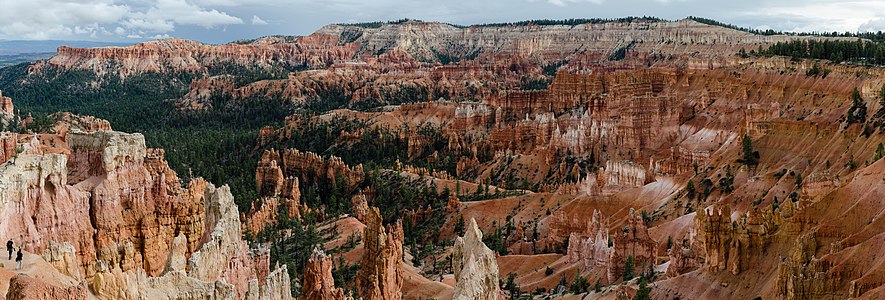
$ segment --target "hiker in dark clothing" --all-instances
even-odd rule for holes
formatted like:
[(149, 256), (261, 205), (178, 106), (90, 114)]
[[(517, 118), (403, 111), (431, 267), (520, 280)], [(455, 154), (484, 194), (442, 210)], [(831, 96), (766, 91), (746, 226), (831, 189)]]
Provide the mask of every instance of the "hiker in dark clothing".
[(11, 240), (9, 240), (6, 245), (7, 246), (7, 250), (9, 254), (8, 256), (8, 260), (11, 260), (12, 258), (12, 254), (14, 249), (13, 245), (13, 241)]
[(20, 270), (22, 267), (22, 263), (23, 255), (20, 247), (16, 255), (16, 270)]

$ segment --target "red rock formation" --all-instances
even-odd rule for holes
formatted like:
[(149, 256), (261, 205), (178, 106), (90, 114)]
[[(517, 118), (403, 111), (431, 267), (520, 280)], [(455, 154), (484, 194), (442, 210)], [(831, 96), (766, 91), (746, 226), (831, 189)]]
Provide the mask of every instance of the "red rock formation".
[(108, 121), (90, 116), (82, 116), (64, 112), (60, 112), (49, 115), (48, 117), (57, 121), (53, 126), (52, 130), (59, 135), (64, 136), (71, 130), (78, 130), (84, 132), (91, 132), (103, 130), (109, 131), (112, 130), (111, 125)]
[[(194, 41), (175, 39), (158, 40), (125, 47), (83, 48), (59, 47), (55, 56), (47, 61), (46, 64), (65, 69), (86, 69), (99, 73), (114, 72), (124, 77), (149, 72), (185, 72), (204, 71), (216, 64), (245, 65), (250, 66), (282, 62), (288, 65), (324, 66), (336, 61), (341, 61), (353, 57), (359, 45), (351, 44), (337, 47), (338, 37), (318, 33), (311, 36), (296, 38), (295, 43), (269, 43), (258, 41), (248, 44), (205, 45)], [(38, 70), (42, 65), (32, 66), (32, 71)], [(115, 63), (100, 63), (111, 61)]]
[(302, 205), (295, 199), (273, 197), (271, 198), (261, 198), (253, 201), (250, 208), (246, 214), (242, 216), (244, 229), (243, 230), (255, 236), (265, 229), (268, 226), (276, 224), (278, 215), (283, 209), (289, 218), (301, 219), (301, 215)]
[(701, 244), (705, 256), (704, 265), (711, 270), (716, 271), (728, 270), (736, 275), (749, 268), (754, 257), (760, 256), (768, 242), (768, 236), (776, 227), (763, 225), (764, 217), (757, 211), (747, 213), (747, 216), (740, 221), (731, 221), (732, 215), (730, 207), (726, 205), (722, 207), (716, 207), (698, 213), (695, 218), (695, 227), (698, 233), (697, 239)]
[[(818, 299), (832, 297), (842, 283), (843, 276), (835, 276), (839, 274), (831, 273), (832, 262), (813, 257), (817, 246), (813, 231), (797, 237), (788, 257), (783, 257), (778, 265), (777, 278), (777, 294), (784, 299)], [(850, 295), (857, 286), (852, 286), (849, 291)], [(860, 293), (855, 293), (852, 298), (860, 296)]]
[(570, 234), (567, 251), (569, 262), (574, 263), (579, 263), (584, 270), (592, 270), (598, 267), (606, 267), (613, 249), (608, 244), (610, 238), (609, 235), (606, 221), (598, 210), (594, 210), (591, 220), (589, 220), (586, 230), (580, 234), (574, 233)]
[(612, 237), (613, 248), (608, 259), (607, 274), (609, 282), (618, 282), (623, 273), (625, 264), (628, 257), (633, 257), (634, 265), (637, 272), (645, 271), (657, 264), (658, 244), (648, 235), (648, 227), (641, 215), (637, 214), (631, 209), (630, 215), (624, 227), (616, 232)]
[[(142, 135), (106, 131), (88, 132), (70, 132), (63, 147), (69, 147), (70, 160), (66, 154), (28, 152), (0, 172), (1, 182), (7, 183), (2, 198), (7, 205), (1, 210), (4, 220), (3, 235), (13, 237), (26, 251), (39, 253), (63, 274), (88, 280), (98, 298), (134, 299), (141, 289), (160, 289), (161, 293), (171, 295), (168, 283), (189, 281), (209, 290), (208, 284), (220, 280), (230, 283), (232, 291), (242, 299), (248, 294), (250, 282), (255, 282), (259, 292), (284, 290), (289, 294), (288, 279), (273, 280), (267, 288), (257, 282), (258, 278), (269, 274), (268, 256), (250, 250), (242, 237), (237, 210), (227, 187), (218, 189), (201, 179), (192, 180), (186, 189), (180, 187), (178, 178), (165, 161), (161, 150), (146, 149)], [(166, 270), (172, 256), (173, 240), (177, 240), (179, 252), (173, 255), (181, 259), (189, 258), (189, 275), (181, 274), (151, 281)], [(14, 209), (9, 203), (18, 203)]]
[(673, 245), (669, 252), (669, 256), (670, 262), (665, 274), (668, 277), (672, 278), (697, 269), (700, 267), (700, 263), (696, 259), (694, 251), (689, 246), (688, 248), (681, 245)]
[[(276, 150), (271, 149), (265, 152), (258, 164), (256, 171), (257, 190), (260, 195), (269, 196), (279, 196), (297, 201), (300, 199), (299, 181), (297, 177), (290, 175), (284, 178), (283, 169), (280, 165), (283, 161)], [(294, 171), (286, 171), (291, 174)]]
[(0, 91), (0, 116), (2, 116), (2, 124), (6, 124), (10, 119), (14, 117), (15, 112), (14, 109), (14, 105), (10, 97), (3, 96), (2, 91)]
[(402, 264), (403, 256), (403, 233), (401, 223), (386, 226), (382, 226), (382, 218), (377, 207), (371, 207), (366, 217), (366, 226), (363, 237), (365, 252), (360, 261), (360, 269), (357, 274), (357, 285), (361, 298), (369, 300), (389, 300), (402, 298), (403, 276)]
[(0, 161), (6, 162), (10, 160), (18, 154), (17, 147), (18, 149), (19, 135), (12, 132), (0, 132)]
[[(316, 154), (309, 152), (301, 152), (296, 149), (286, 149), (281, 156), (274, 150), (266, 151), (259, 163), (259, 168), (267, 167), (266, 169), (262, 169), (259, 173), (271, 175), (262, 175), (261, 183), (262, 187), (262, 191), (266, 191), (265, 187), (272, 185), (274, 192), (278, 186), (281, 192), (287, 192), (294, 193), (297, 189), (297, 183), (287, 184), (276, 184), (279, 180), (273, 166), (273, 161), (282, 162), (276, 168), (280, 168), (283, 176), (290, 177), (299, 177), (301, 181), (324, 180), (328, 182), (334, 182), (340, 178), (344, 180), (345, 188), (352, 188), (362, 181), (365, 175), (361, 164), (354, 167), (347, 166), (340, 158), (333, 156), (328, 159), (325, 159)], [(269, 170), (266, 174), (264, 170)]]
[(368, 202), (372, 192), (369, 188), (369, 190), (362, 190), (351, 198), (351, 202), (353, 214), (356, 219), (363, 223), (367, 222), (366, 217), (369, 213), (370, 208)]
[(43, 300), (47, 299), (70, 300), (82, 300), (89, 299), (88, 291), (84, 283), (80, 285), (66, 288), (53, 286), (24, 274), (17, 274), (10, 279), (8, 292), (5, 299), (12, 300)]
[(301, 290), (302, 299), (307, 300), (331, 300), (344, 299), (344, 291), (340, 288), (335, 288), (334, 279), (332, 275), (332, 258), (325, 255), (322, 250), (315, 248), (304, 270), (304, 283)]

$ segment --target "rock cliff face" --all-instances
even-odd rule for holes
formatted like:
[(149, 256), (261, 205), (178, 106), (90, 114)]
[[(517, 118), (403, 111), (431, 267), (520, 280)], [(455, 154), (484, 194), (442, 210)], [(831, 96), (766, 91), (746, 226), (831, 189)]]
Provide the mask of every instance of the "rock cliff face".
[(788, 257), (783, 257), (778, 266), (777, 281), (778, 295), (785, 299), (818, 299), (831, 296), (840, 283), (841, 276), (835, 276), (830, 271), (832, 267), (832, 262), (814, 257), (817, 246), (813, 231), (797, 237)]
[(354, 41), (363, 44), (362, 49), (368, 53), (395, 50), (402, 50), (410, 54), (427, 57), (436, 52), (453, 55), (481, 52), (489, 49), (528, 56), (549, 56), (554, 57), (561, 52), (576, 49), (610, 49), (626, 45), (630, 40), (643, 42), (636, 48), (653, 47), (647, 44), (666, 43), (670, 41), (677, 46), (667, 54), (687, 52), (693, 47), (704, 45), (716, 45), (712, 48), (727, 49), (745, 43), (769, 43), (787, 38), (758, 36), (719, 27), (710, 26), (687, 20), (673, 22), (638, 21), (630, 22), (614, 22), (602, 24), (592, 24), (552, 26), (527, 25), (523, 26), (496, 26), (460, 28), (440, 23), (408, 22), (401, 24), (384, 25), (379, 28), (361, 28), (337, 25), (328, 25), (317, 32), (340, 36), (359, 36)]
[(332, 275), (332, 262), (331, 257), (326, 256), (322, 250), (318, 249), (314, 249), (310, 259), (308, 261), (304, 273), (304, 279), (302, 287), (302, 299), (307, 300), (323, 300), (344, 299), (344, 290), (335, 287), (334, 279)]
[(498, 280), (498, 266), (496, 260), (496, 254), (482, 242), (482, 233), (478, 227), (475, 220), (471, 218), (465, 230), (465, 236), (456, 238), (452, 260), (455, 279), (454, 299), (459, 300), (475, 299), (490, 300), (498, 299), (499, 295)]
[(57, 55), (45, 62), (45, 64), (66, 69), (88, 69), (102, 74), (115, 73), (124, 78), (136, 74), (148, 72), (196, 72), (205, 71), (215, 65), (229, 65), (268, 66), (282, 64), (293, 66), (321, 66), (352, 57), (357, 50), (353, 45), (337, 46), (337, 37), (319, 34), (306, 37), (298, 37), (294, 43), (261, 43), (257, 41), (250, 45), (229, 44), (216, 46), (206, 45), (193, 41), (174, 39), (158, 40), (127, 47), (115, 47), (82, 49), (63, 46), (58, 48)]
[[(143, 135), (106, 131), (85, 132), (79, 130), (68, 132), (60, 139), (64, 144), (54, 147), (67, 149), (66, 154), (39, 153), (40, 145), (27, 151), (1, 171), (0, 211), (4, 221), (0, 230), (29, 252), (43, 253), (43, 258), (63, 274), (89, 282), (92, 294), (101, 299), (176, 299), (186, 295), (204, 295), (213, 299), (247, 298), (252, 281), (259, 291), (286, 291), (277, 297), (289, 297), (289, 281), (269, 278), (259, 282), (259, 278), (269, 273), (266, 252), (251, 250), (242, 238), (240, 220), (228, 187), (217, 188), (200, 178), (192, 181), (183, 189), (177, 177), (164, 161), (160, 150), (146, 149)], [(184, 258), (189, 260), (186, 267), (182, 266)], [(289, 277), (283, 272), (274, 276)]]
[(361, 63), (376, 64), (406, 68), (417, 66), (416, 60), (441, 61), (441, 56), (468, 58), (484, 53), (509, 55), (549, 61), (561, 60), (578, 50), (607, 53), (629, 46), (643, 57), (651, 53), (679, 56), (700, 52), (700, 57), (694, 57), (695, 65), (706, 67), (712, 64), (720, 65), (719, 55), (736, 53), (741, 47), (747, 48), (792, 39), (784, 36), (760, 36), (716, 26), (705, 25), (689, 20), (675, 22), (655, 21), (613, 22), (602, 24), (584, 24), (575, 26), (555, 25), (481, 26), (461, 28), (441, 23), (411, 22), (384, 25), (378, 28), (340, 25), (328, 25), (310, 36), (296, 37), (269, 37), (251, 41), (221, 45), (205, 45), (197, 42), (177, 39), (158, 40), (127, 47), (114, 47), (87, 49), (59, 47), (57, 55), (42, 64), (69, 69), (85, 69), (103, 73), (114, 72), (123, 77), (146, 72), (200, 72), (223, 64), (255, 67), (286, 66), (323, 67), (337, 63), (352, 62), (356, 57)]
[(383, 226), (381, 215), (377, 207), (371, 207), (366, 216), (366, 226), (363, 236), (363, 240), (365, 251), (360, 262), (361, 267), (357, 274), (357, 285), (360, 296), (364, 299), (378, 299), (389, 300), (402, 298), (403, 274), (403, 247), (402, 243), (404, 238), (401, 223)]

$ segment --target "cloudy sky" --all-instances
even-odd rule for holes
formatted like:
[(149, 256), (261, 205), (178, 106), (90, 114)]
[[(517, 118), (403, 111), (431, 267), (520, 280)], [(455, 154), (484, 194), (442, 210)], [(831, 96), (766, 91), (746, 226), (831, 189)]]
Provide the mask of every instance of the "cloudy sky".
[(885, 0), (608, 0), (0, 0), (0, 39), (130, 41), (168, 37), (180, 37), (210, 43), (223, 43), (242, 38), (251, 38), (274, 34), (297, 35), (309, 34), (325, 24), (399, 19), (407, 18), (463, 24), (469, 24), (537, 19), (608, 18), (649, 15), (667, 19), (679, 19), (690, 15), (706, 17), (745, 27), (791, 31), (885, 31)]

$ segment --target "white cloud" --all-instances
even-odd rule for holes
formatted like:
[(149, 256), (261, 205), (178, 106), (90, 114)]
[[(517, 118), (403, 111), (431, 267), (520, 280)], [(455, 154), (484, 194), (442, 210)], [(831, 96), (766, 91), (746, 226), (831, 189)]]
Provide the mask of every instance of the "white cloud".
[[(74, 37), (97, 37), (98, 35), (137, 36), (142, 34), (127, 34), (133, 31), (144, 31), (152, 34), (163, 34), (174, 31), (177, 25), (191, 25), (209, 29), (217, 27), (244, 23), (242, 19), (215, 9), (205, 8), (186, 0), (11, 0), (0, 0), (0, 38), (25, 39), (60, 39)], [(114, 29), (109, 31), (106, 27)]]
[(142, 29), (148, 30), (159, 33), (165, 33), (173, 31), (176, 24), (185, 25), (193, 25), (205, 28), (213, 28), (219, 26), (226, 25), (243, 24), (242, 19), (227, 14), (214, 9), (205, 9), (193, 4), (189, 3), (185, 0), (157, 0), (156, 3), (144, 12), (136, 12), (130, 13), (128, 17), (123, 23), (126, 27)]
[(98, 32), (100, 28), (99, 24), (104, 24), (116, 22), (128, 12), (128, 6), (115, 4), (113, 0), (73, 1), (59, 0), (0, 0), (0, 37), (7, 37), (27, 39), (44, 39), (74, 35), (89, 35)]
[(546, 1), (550, 3), (557, 6), (566, 6), (571, 3), (577, 3), (586, 2), (596, 4), (602, 4), (604, 0), (548, 0)]
[(251, 21), (252, 25), (268, 25), (268, 22), (262, 19), (256, 15), (254, 15)]
[(885, 1), (875, 0), (853, 0), (851, 1), (833, 1), (829, 2), (819, 1), (798, 1), (766, 2), (756, 9), (744, 11), (744, 15), (756, 18), (769, 19), (772, 24), (765, 24), (780, 30), (799, 32), (853, 32), (876, 26), (876, 21), (885, 17)]
[(872, 19), (864, 23), (859, 26), (857, 31), (862, 32), (872, 32), (885, 31), (885, 18), (878, 18), (876, 19)]

